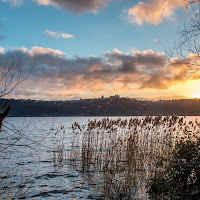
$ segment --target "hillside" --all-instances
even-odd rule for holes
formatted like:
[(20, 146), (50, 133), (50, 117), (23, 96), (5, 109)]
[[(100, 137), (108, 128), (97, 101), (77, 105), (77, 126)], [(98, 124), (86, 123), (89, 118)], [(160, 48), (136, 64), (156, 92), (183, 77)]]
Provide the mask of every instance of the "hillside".
[(196, 99), (165, 100), (155, 101), (144, 101), (134, 99), (126, 98), (104, 98), (102, 99), (88, 99), (68, 101), (47, 101), (25, 100), (1, 99), (2, 105), (5, 101), (11, 106), (12, 110), (9, 116), (133, 116), (156, 115), (185, 115), (196, 116), (200, 115), (200, 100)]

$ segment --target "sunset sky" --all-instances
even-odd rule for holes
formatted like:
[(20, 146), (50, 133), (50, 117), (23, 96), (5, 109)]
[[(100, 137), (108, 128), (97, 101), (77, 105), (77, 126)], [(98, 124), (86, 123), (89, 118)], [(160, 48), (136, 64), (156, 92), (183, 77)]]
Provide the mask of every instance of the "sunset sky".
[(32, 71), (26, 82), (16, 87), (8, 97), (20, 99), (67, 100), (85, 98), (97, 98), (103, 95), (106, 97), (117, 94), (123, 97), (157, 99), (190, 98), (200, 98), (200, 79), (196, 77), (187, 78), (187, 73), (184, 66), (170, 64), (166, 58), (166, 53), (180, 37), (177, 33), (177, 29), (183, 26), (184, 22), (188, 19), (192, 12), (192, 8), (185, 9), (185, 0), (176, 0), (169, 3), (161, 0), (61, 0), (0, 0), (0, 60), (1, 68), (5, 68), (11, 65), (13, 59), (16, 63), (20, 63), (25, 72), (28, 72), (31, 67), (34, 66)]

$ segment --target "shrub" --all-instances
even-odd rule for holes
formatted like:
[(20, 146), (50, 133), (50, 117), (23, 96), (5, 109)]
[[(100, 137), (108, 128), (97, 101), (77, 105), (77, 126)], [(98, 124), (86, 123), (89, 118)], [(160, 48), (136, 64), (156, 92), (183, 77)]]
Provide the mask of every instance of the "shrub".
[(148, 192), (150, 196), (150, 199), (169, 199), (173, 200), (177, 199), (186, 200), (195, 200), (200, 199), (200, 139), (193, 141), (189, 138), (188, 139), (177, 142), (175, 146), (171, 156), (164, 162), (163, 166), (160, 166), (156, 173), (154, 177), (150, 179), (148, 186)]

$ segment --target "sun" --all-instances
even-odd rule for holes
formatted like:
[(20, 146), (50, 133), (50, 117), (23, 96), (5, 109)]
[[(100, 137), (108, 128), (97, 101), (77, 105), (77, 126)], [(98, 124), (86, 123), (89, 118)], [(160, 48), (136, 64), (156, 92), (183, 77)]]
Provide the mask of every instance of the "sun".
[(196, 98), (200, 99), (200, 92), (195, 94), (194, 93), (193, 97)]
[(188, 80), (183, 84), (179, 85), (179, 89), (178, 87), (180, 93), (185, 94), (183, 95), (187, 98), (196, 98), (200, 99), (200, 80)]

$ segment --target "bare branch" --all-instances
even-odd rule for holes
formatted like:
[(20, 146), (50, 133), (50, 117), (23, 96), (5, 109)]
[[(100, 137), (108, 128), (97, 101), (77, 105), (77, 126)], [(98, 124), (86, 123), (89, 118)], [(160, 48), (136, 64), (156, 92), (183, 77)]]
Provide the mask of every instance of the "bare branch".
[(178, 31), (177, 31), (180, 37), (179, 41), (174, 43), (173, 47), (167, 53), (168, 56), (171, 64), (180, 65), (182, 65), (186, 70), (188, 75), (187, 77), (195, 76), (199, 71), (200, 69), (200, 17), (200, 1), (186, 1), (186, 7), (191, 6), (191, 7), (193, 11), (189, 19), (185, 22), (183, 27), (179, 28)]

